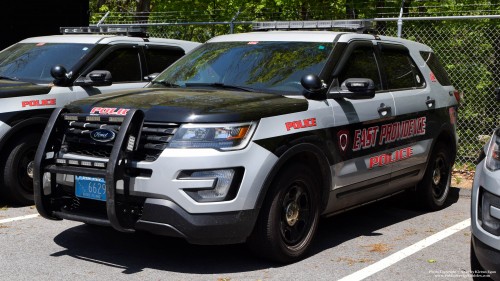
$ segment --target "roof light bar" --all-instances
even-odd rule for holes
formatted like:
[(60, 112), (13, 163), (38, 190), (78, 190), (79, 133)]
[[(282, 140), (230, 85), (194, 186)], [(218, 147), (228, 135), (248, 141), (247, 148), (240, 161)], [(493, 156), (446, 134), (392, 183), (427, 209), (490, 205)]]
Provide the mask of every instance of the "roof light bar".
[(96, 27), (92, 26), (86, 27), (61, 27), (60, 32), (64, 34), (92, 34), (115, 33), (146, 33), (149, 27), (145, 26), (137, 26), (131, 25), (129, 26), (112, 27), (104, 26)]
[(289, 29), (341, 29), (364, 30), (370, 30), (374, 29), (374, 25), (373, 21), (363, 20), (321, 20), (317, 21), (260, 21), (252, 23), (252, 30), (266, 30)]

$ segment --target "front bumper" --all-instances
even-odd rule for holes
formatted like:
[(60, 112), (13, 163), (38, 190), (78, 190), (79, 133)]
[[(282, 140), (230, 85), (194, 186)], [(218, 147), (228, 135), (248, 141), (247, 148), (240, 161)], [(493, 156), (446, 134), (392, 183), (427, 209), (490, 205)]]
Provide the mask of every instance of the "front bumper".
[[(129, 134), (139, 134), (140, 130), (134, 124), (138, 122), (134, 116), (141, 116), (142, 112), (130, 111), (122, 124), (105, 169), (86, 168), (54, 165), (54, 160), (46, 157), (47, 153), (57, 151), (58, 144), (54, 141), (59, 139), (57, 129), (62, 124), (56, 124), (65, 110), (59, 109), (53, 113), (43, 137), (35, 159), (35, 173), (34, 178), (36, 206), (42, 216), (49, 219), (66, 219), (101, 225), (110, 225), (119, 231), (130, 232), (137, 230), (143, 230), (158, 234), (186, 238), (190, 243), (203, 244), (223, 244), (243, 242), (250, 234), (257, 217), (256, 202), (261, 188), (268, 173), (277, 160), (276, 156), (254, 143), (250, 143), (246, 149), (232, 152), (221, 152), (211, 149), (165, 149), (155, 162), (134, 162), (129, 154), (125, 151), (126, 143)], [(222, 169), (240, 166), (244, 171), (236, 197), (228, 201), (212, 202), (197, 202), (184, 191), (199, 188), (208, 180), (185, 180), (177, 178), (182, 171), (192, 170)], [(106, 205), (99, 207), (105, 211), (99, 214), (84, 212), (75, 207), (74, 200), (81, 200), (76, 204), (85, 203), (81, 198), (71, 197), (71, 186), (67, 186), (63, 194), (61, 185), (57, 185), (58, 179), (62, 175), (80, 175), (106, 179), (106, 202), (97, 202)], [(43, 190), (43, 175), (48, 172), (51, 174), (50, 193)], [(130, 170), (153, 171), (146, 176), (130, 174)], [(99, 160), (88, 157), (78, 160)], [(62, 157), (69, 158), (73, 156), (67, 154)], [(89, 199), (87, 203), (98, 204)]]
[(479, 197), (481, 188), (495, 195), (500, 195), (500, 171), (492, 172), (485, 167), (485, 161), (484, 159), (477, 165), (472, 188), (471, 209), (471, 226), (473, 235), (487, 245), (495, 249), (500, 251), (500, 237), (492, 234), (488, 232), (479, 224), (478, 217)]
[(500, 280), (500, 251), (494, 248), (489, 246), (483, 242), (473, 235), (472, 236), (472, 242), (476, 256), (482, 268), (486, 272), (478, 273), (476, 274), (489, 274), (491, 279), (496, 280)]

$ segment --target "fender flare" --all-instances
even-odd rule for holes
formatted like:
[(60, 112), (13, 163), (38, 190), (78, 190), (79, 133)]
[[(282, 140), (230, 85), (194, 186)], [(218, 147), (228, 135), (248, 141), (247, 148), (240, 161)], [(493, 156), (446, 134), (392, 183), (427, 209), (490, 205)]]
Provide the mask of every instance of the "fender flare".
[(321, 173), (323, 178), (322, 195), (322, 200), (321, 205), (320, 214), (325, 210), (328, 203), (329, 195), (332, 184), (333, 178), (330, 166), (328, 159), (320, 148), (315, 145), (308, 143), (301, 143), (303, 144), (298, 144), (292, 147), (285, 152), (281, 156), (278, 160), (274, 165), (268, 174), (259, 192), (255, 206), (255, 209), (260, 209), (263, 203), (270, 185), (274, 179), (279, 170), (284, 166), (291, 157), (299, 153), (304, 152), (310, 152), (316, 155), (318, 161), (321, 168)]
[(48, 118), (38, 117), (33, 117), (35, 118), (30, 118), (22, 121), (18, 123), (9, 129), (9, 130), (0, 140), (0, 152), (2, 151), (7, 143), (11, 138), (14, 135), (20, 131), (31, 125), (39, 124), (42, 125), (44, 130), (49, 120)]
[(426, 171), (429, 163), (429, 158), (438, 140), (438, 136), (445, 131), (451, 136), (452, 142), (452, 149), (451, 153), (452, 163), (454, 163), (456, 159), (458, 146), (457, 148), (457, 142), (456, 135), (452, 133), (455, 131), (455, 130), (451, 124), (446, 123), (441, 126), (433, 139), (433, 140), (425, 167), (424, 171)]

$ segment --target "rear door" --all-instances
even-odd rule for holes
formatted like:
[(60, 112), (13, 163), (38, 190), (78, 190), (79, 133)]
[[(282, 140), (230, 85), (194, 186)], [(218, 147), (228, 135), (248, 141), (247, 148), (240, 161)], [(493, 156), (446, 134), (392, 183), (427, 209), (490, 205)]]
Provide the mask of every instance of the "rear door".
[[(393, 96), (385, 87), (382, 75), (379, 70), (379, 63), (374, 43), (370, 41), (353, 41), (347, 46), (333, 74), (335, 77), (332, 85), (340, 85), (348, 78), (368, 78), (374, 81), (377, 90), (374, 98), (357, 100), (342, 98), (331, 99), (335, 121), (335, 127), (333, 131), (333, 136), (337, 141), (336, 145), (340, 162), (332, 167), (335, 176), (334, 183), (334, 192), (338, 201), (337, 208), (345, 207), (377, 198), (384, 194), (389, 183), (392, 164), (390, 162), (386, 154), (387, 146), (379, 144), (380, 126), (392, 120), (395, 115), (395, 106)], [(335, 87), (332, 87), (331, 95), (335, 98)]]
[(142, 88), (149, 82), (144, 79), (143, 70), (145, 66), (144, 58), (141, 54), (139, 45), (127, 44), (119, 44), (108, 49), (99, 56), (94, 63), (85, 70), (82, 74), (82, 77), (95, 70), (106, 70), (110, 72), (114, 83), (110, 86), (88, 87), (77, 87), (78, 98), (104, 93), (125, 90)]
[(381, 61), (382, 70), (385, 74), (387, 85), (395, 100), (395, 111), (397, 118), (390, 124), (391, 134), (386, 139), (395, 144), (393, 155), (394, 162), (390, 186), (387, 191), (388, 194), (409, 186), (416, 184), (421, 177), (431, 145), (432, 139), (426, 137), (431, 122), (435, 113), (436, 103), (435, 96), (428, 86), (424, 77), (419, 69), (419, 66), (412, 57), (408, 48), (404, 45), (386, 42), (378, 42), (377, 46)]

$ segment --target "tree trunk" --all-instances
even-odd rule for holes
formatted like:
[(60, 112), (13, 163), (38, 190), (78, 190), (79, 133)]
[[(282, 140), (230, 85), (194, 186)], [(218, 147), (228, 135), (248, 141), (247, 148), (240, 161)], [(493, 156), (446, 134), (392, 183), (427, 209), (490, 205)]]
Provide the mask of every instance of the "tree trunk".
[[(376, 27), (377, 33), (384, 34), (385, 34), (386, 26), (386, 22), (384, 21), (377, 21), (376, 23)], [(378, 14), (380, 12), (384, 12), (384, 8), (386, 5), (386, 4), (385, 0), (378, 0), (377, 3), (376, 10), (377, 16), (375, 17), (379, 17)]]
[(150, 4), (150, 0), (139, 0), (137, 3), (137, 7), (136, 11), (137, 13), (136, 17), (136, 21), (141, 22), (147, 23), (149, 16), (149, 12), (151, 11)]
[(97, 10), (99, 11), (100, 8), (105, 4), (105, 0), (98, 0), (97, 3)]

